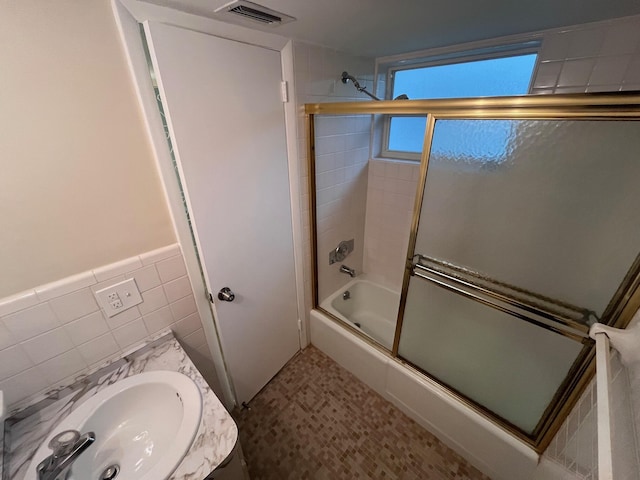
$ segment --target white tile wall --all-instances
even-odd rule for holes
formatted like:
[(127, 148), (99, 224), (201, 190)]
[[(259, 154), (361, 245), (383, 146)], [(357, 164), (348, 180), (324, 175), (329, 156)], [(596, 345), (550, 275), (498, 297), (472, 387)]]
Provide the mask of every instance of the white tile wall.
[[(590, 384), (546, 451), (544, 457), (563, 467), (568, 478), (594, 480), (598, 478), (597, 443), (597, 400), (596, 383), (594, 379)], [(640, 473), (639, 453), (633, 417), (634, 413), (631, 403), (632, 393), (630, 387), (628, 371), (620, 362), (618, 354), (613, 354), (612, 359), (612, 380), (611, 384), (613, 421), (614, 476), (615, 480), (638, 480)]]
[(16, 341), (23, 341), (32, 338), (60, 325), (50, 305), (45, 303), (27, 309), (19, 311), (1, 318), (6, 328)]
[(577, 93), (634, 90), (640, 90), (640, 16), (635, 16), (615, 20), (571, 27), (547, 32), (543, 32), (543, 43), (537, 73), (533, 83), (532, 94), (561, 93)]
[[(54, 387), (71, 382), (75, 376), (123, 354), (163, 329), (171, 328), (201, 371), (216, 391), (220, 394), (220, 389), (180, 250), (176, 244), (64, 279), (0, 300), (0, 385), (11, 408)], [(144, 302), (111, 318), (105, 317), (95, 300), (94, 291), (125, 279), (134, 277), (142, 295)]]
[[(317, 218), (319, 299), (325, 298), (352, 279), (348, 276), (338, 271), (342, 262), (360, 274), (363, 269), (363, 260), (367, 179), (367, 163), (369, 155), (370, 116), (326, 117), (316, 117), (316, 179), (317, 199), (316, 206)], [(344, 261), (328, 265), (329, 252), (335, 249), (341, 241), (354, 239), (354, 250)]]
[(418, 163), (376, 159), (369, 161), (369, 179), (367, 196), (364, 269), (371, 280), (399, 292), (401, 289), (414, 205), (419, 173)]
[[(308, 103), (343, 101), (367, 101), (369, 97), (359, 92), (350, 84), (342, 84), (340, 79), (343, 71), (347, 71), (366, 87), (373, 88), (374, 59), (357, 57), (330, 49), (300, 42), (294, 42), (295, 99), (300, 113), (297, 126), (301, 189), (300, 199), (305, 251), (305, 267), (303, 272), (306, 296), (305, 314), (308, 319), (312, 298), (311, 292), (312, 272), (311, 265), (307, 152), (303, 104)], [(346, 225), (351, 217), (343, 213), (361, 208), (362, 202), (366, 194), (366, 187), (355, 196), (354, 205), (346, 206), (346, 192), (351, 188), (361, 189), (366, 180), (366, 161), (368, 157), (369, 133), (364, 120), (356, 118), (319, 122), (322, 130), (316, 150), (324, 155), (319, 164), (325, 174), (320, 180), (324, 190), (320, 195), (322, 203), (322, 225), (325, 236), (319, 250), (326, 258), (328, 268), (328, 245), (336, 243), (351, 232), (364, 231), (364, 210), (358, 224), (343, 233), (337, 227)], [(339, 282), (350, 279), (345, 275), (332, 271), (327, 269), (326, 289), (339, 288)], [(344, 263), (354, 268), (362, 269), (362, 241), (360, 237), (360, 247)], [(339, 264), (331, 267), (339, 268)]]

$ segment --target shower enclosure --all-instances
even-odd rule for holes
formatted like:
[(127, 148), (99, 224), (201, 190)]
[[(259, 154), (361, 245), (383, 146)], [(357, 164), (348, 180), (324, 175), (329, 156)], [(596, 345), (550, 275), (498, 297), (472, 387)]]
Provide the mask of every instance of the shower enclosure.
[[(640, 95), (615, 95), (582, 95), (315, 104), (306, 105), (310, 170), (311, 223), (314, 270), (314, 306), (369, 343), (449, 389), (460, 400), (542, 452), (593, 375), (593, 345), (586, 332), (594, 321), (624, 328), (640, 304), (640, 187)], [(371, 131), (379, 135), (389, 115), (396, 117), (427, 117), (420, 163), (370, 158)]]

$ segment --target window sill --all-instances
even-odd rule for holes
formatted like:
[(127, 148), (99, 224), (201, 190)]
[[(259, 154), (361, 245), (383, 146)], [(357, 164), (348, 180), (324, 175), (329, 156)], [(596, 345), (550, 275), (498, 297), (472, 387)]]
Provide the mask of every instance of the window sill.
[(376, 161), (380, 161), (384, 162), (404, 164), (413, 165), (420, 165), (420, 159), (405, 159), (394, 157), (390, 157), (376, 156), (371, 158), (371, 160)]

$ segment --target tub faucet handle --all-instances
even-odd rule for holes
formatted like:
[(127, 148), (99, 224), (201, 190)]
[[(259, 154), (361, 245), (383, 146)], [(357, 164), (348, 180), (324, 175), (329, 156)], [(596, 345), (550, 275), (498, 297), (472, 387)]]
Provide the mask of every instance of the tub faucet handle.
[(334, 263), (343, 261), (354, 249), (354, 239), (349, 240), (345, 240), (341, 241), (337, 247), (329, 252), (329, 265)]

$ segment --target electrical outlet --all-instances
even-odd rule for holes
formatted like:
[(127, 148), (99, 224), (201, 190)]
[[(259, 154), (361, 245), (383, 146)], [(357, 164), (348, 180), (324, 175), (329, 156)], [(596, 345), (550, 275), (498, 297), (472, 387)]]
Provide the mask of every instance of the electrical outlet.
[(124, 306), (122, 301), (118, 298), (117, 300), (114, 300), (110, 302), (110, 306), (114, 309), (122, 309), (123, 305)]
[(99, 304), (107, 316), (111, 317), (138, 304), (142, 303), (142, 298), (136, 284), (134, 279), (128, 279), (97, 291), (95, 292), (95, 296)]

